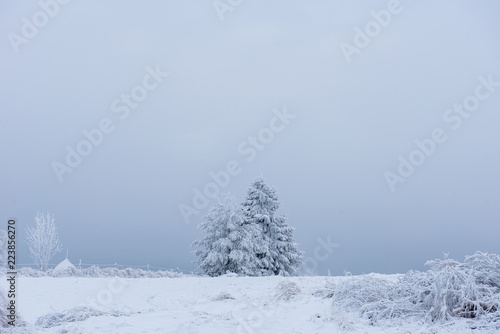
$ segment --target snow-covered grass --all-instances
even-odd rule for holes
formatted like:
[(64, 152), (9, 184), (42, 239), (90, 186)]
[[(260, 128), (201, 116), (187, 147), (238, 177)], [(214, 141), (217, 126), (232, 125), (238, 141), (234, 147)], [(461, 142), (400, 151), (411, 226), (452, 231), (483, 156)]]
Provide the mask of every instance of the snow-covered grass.
[(281, 300), (288, 301), (292, 299), (301, 293), (301, 290), (297, 283), (290, 281), (283, 281), (278, 284), (278, 285), (276, 289), (276, 293), (275, 296), (277, 301)]
[(28, 267), (25, 267), (18, 270), (19, 274), (25, 277), (47, 277), (45, 276), (54, 277), (110, 277), (133, 278), (160, 278), (164, 277), (171, 278), (181, 277), (185, 275), (178, 272), (163, 270), (154, 271), (152, 270), (145, 270), (138, 268), (128, 268), (122, 269), (111, 267), (102, 268), (94, 265), (87, 268), (78, 269), (68, 261), (64, 259), (56, 268), (45, 271), (42, 271)]
[(353, 277), (339, 282), (321, 290), (320, 295), (331, 296), (334, 309), (349, 313), (355, 313), (373, 324), (388, 326), (396, 324), (412, 323), (423, 324), (445, 324), (462, 319), (474, 319), (471, 323), (470, 328), (483, 328), (500, 330), (500, 257), (497, 255), (478, 252), (472, 256), (467, 257), (464, 263), (450, 259), (427, 261), (429, 270), (425, 272), (412, 271), (399, 277), (397, 281), (391, 281), (383, 278), (370, 276)]
[[(275, 277), (200, 277), (120, 279), (112, 278), (65, 277), (59, 278), (47, 277), (20, 277), (18, 283), (19, 298), (18, 303), (23, 316), (30, 325), (33, 332), (46, 333), (216, 333), (330, 333), (337, 328), (336, 324), (326, 319), (332, 315), (330, 300), (313, 297), (313, 292), (326, 283), (325, 277), (295, 277), (291, 278)], [(300, 290), (293, 298), (277, 300), (276, 293), (284, 281), (288, 283), (293, 282)]]
[[(375, 334), (386, 333), (436, 334), (445, 333), (500, 333), (500, 257), (483, 252), (466, 258), (463, 263), (449, 259), (428, 261), (428, 271), (394, 275), (371, 274), (358, 276), (326, 277), (283, 277), (279, 276), (257, 277), (239, 277), (235, 273), (216, 277), (182, 275), (158, 278), (138, 276), (134, 273), (128, 276), (108, 276), (111, 272), (103, 271), (105, 277), (85, 277), (68, 263), (64, 263), (56, 270), (57, 276), (18, 276), (18, 313), (28, 325), (13, 332), (24, 333), (169, 333), (180, 334), (201, 333), (206, 334), (299, 333), (371, 333)], [(76, 276), (64, 276), (60, 273), (68, 269)], [(0, 284), (5, 292), (7, 281), (2, 278)], [(0, 298), (1, 303), (5, 309), (6, 299)]]
[[(390, 287), (394, 284), (394, 276), (365, 275), (348, 277), (225, 277), (137, 278), (41, 277), (20, 277), (18, 283), (18, 307), (28, 326), (23, 332), (40, 333), (164, 333), (187, 334), (193, 333), (214, 334), (285, 333), (360, 333), (420, 334), (441, 333), (471, 333), (471, 328), (478, 328), (477, 319), (456, 318), (437, 323), (403, 321), (397, 318), (384, 322), (374, 323), (360, 312), (366, 304), (350, 305), (352, 309), (332, 307), (332, 297), (317, 293), (329, 286), (350, 288), (356, 286), (362, 288), (361, 292), (351, 291), (356, 298), (366, 293), (372, 293), (378, 285), (371, 288), (360, 283), (383, 283)], [(491, 327), (479, 327), (474, 333), (495, 333), (495, 327), (493, 322)], [(389, 293), (383, 289), (376, 294), (383, 300)]]

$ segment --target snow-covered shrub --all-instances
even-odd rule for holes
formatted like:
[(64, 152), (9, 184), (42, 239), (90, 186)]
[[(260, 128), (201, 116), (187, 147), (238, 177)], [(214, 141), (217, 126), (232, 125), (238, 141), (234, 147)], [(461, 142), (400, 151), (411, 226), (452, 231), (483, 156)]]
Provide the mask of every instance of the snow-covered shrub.
[(100, 311), (94, 308), (85, 306), (80, 306), (58, 313), (53, 313), (45, 315), (37, 319), (35, 325), (45, 328), (49, 328), (61, 325), (65, 323), (83, 321), (91, 317), (101, 316), (108, 315), (116, 317), (128, 315), (121, 312), (116, 311), (106, 312)]
[[(428, 310), (426, 314), (426, 320), (432, 322), (449, 320), (455, 317), (474, 318), (484, 313), (483, 306), (484, 304), (494, 292), (488, 286), (477, 283), (475, 278), (469, 268), (454, 260), (448, 259), (442, 260), (433, 260), (426, 263), (430, 268), (426, 273), (419, 275), (412, 275), (418, 278), (409, 280), (414, 284), (408, 285), (414, 289), (409, 297), (411, 302), (419, 306), (423, 309)], [(403, 277), (403, 284), (405, 279), (409, 279), (409, 277)]]
[(485, 284), (493, 287), (500, 288), (500, 256), (496, 254), (492, 254), (480, 252), (476, 252), (473, 256), (466, 256), (464, 263), (467, 268), (471, 269), (474, 276), (479, 284)]
[(321, 298), (332, 298), (334, 294), (335, 288), (335, 284), (333, 281), (329, 280), (324, 284), (324, 286), (318, 289), (313, 292), (313, 296)]
[(358, 312), (373, 324), (391, 319), (408, 320), (430, 323), (440, 323), (449, 321), (455, 318), (474, 318), (484, 324), (496, 322), (500, 325), (500, 295), (499, 278), (500, 260), (498, 256), (485, 253), (478, 253), (467, 257), (464, 263), (449, 259), (427, 261), (426, 265), (430, 269), (425, 272), (411, 271), (399, 278), (396, 283), (386, 280), (368, 276), (353, 277), (337, 283), (333, 289), (332, 303), (334, 311), (345, 312)]
[(397, 284), (385, 279), (378, 278), (367, 275), (357, 277), (353, 276), (343, 280), (336, 285), (333, 292), (332, 301), (334, 312), (358, 312), (372, 323), (376, 323), (383, 319), (392, 319), (406, 316), (414, 313), (413, 305), (411, 305), (398, 294)]
[(176, 278), (185, 276), (181, 273), (163, 270), (155, 271), (145, 270), (138, 268), (128, 268), (124, 269), (112, 268), (101, 268), (93, 264), (90, 268), (79, 269), (71, 267), (61, 271), (56, 269), (50, 270), (50, 269), (46, 272), (28, 267), (21, 268), (17, 271), (21, 276), (30, 277), (44, 277), (48, 276), (57, 277), (109, 277), (134, 278)]
[(360, 320), (357, 316), (350, 313), (339, 311), (341, 312), (336, 312), (331, 315), (332, 316), (328, 318), (329, 321), (333, 321), (337, 326), (341, 333), (353, 331), (357, 329), (357, 325), (360, 325)]
[(217, 301), (230, 300), (234, 300), (235, 298), (230, 294), (226, 292), (221, 292), (216, 296), (212, 298), (212, 301)]
[(87, 268), (83, 269), (82, 270), (82, 274), (83, 276), (92, 277), (98, 277), (102, 274), (101, 272), (101, 268), (95, 265), (93, 265)]
[[(112, 267), (105, 267), (107, 268), (102, 268), (101, 270), (103, 274), (103, 276), (109, 277), (120, 276), (120, 270), (118, 268)], [(123, 272), (123, 271), (121, 272), (122, 274)]]
[(140, 269), (141, 268), (130, 268), (120, 269), (112, 267), (105, 268), (101, 268), (97, 266), (93, 265), (91, 267), (79, 270), (79, 274), (82, 277), (110, 277), (133, 278), (177, 278), (185, 275), (181, 273), (164, 270), (153, 271)]
[(494, 267), (495, 259), (498, 260), (498, 256), (485, 253), (478, 253), (467, 258), (464, 264), (451, 259), (427, 261), (426, 265), (431, 269), (424, 273), (410, 272), (401, 278), (398, 287), (403, 290), (400, 295), (405, 298), (425, 312), (425, 321), (430, 322), (448, 321), (455, 317), (468, 318), (477, 318), (495, 313), (499, 307), (500, 299), (500, 289), (497, 285), (498, 269)]
[(17, 271), (20, 276), (29, 277), (43, 277), (48, 276), (48, 273), (37, 269), (34, 269), (30, 267), (23, 267), (17, 270)]
[(292, 299), (296, 296), (300, 294), (301, 290), (299, 286), (294, 282), (288, 281), (282, 281), (277, 285), (276, 290), (275, 297), (277, 301), (281, 300), (288, 301)]

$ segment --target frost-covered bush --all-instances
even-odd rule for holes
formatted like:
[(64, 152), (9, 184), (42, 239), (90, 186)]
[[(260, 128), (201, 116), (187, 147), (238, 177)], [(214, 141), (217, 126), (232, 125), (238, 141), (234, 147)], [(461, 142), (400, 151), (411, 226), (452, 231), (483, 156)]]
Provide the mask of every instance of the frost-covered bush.
[(279, 301), (280, 300), (288, 301), (292, 299), (299, 294), (300, 294), (301, 291), (299, 287), (295, 282), (287, 281), (281, 281), (276, 288), (275, 298)]
[(466, 257), (464, 263), (466, 267), (472, 270), (472, 273), (476, 279), (476, 282), (490, 286), (500, 288), (500, 256), (496, 254), (492, 254), (480, 252), (476, 252), (474, 255)]
[(447, 321), (455, 317), (468, 318), (477, 318), (496, 313), (500, 302), (500, 289), (498, 285), (499, 267), (495, 267), (495, 258), (498, 262), (498, 256), (491, 254), (478, 252), (472, 256), (468, 256), (464, 263), (449, 259), (428, 261), (425, 265), (431, 268), (425, 273), (411, 272), (400, 278), (399, 286), (405, 287), (406, 292), (404, 296), (421, 309), (426, 310), (425, 320), (429, 322)]
[(212, 301), (217, 301), (230, 300), (234, 300), (235, 298), (230, 294), (226, 292), (222, 292), (212, 298)]
[(333, 321), (337, 326), (340, 331), (340, 333), (349, 332), (356, 330), (358, 325), (360, 325), (360, 319), (355, 315), (351, 313), (344, 312), (340, 311), (342, 312), (337, 312), (332, 314), (328, 319), (329, 321)]
[(49, 328), (61, 325), (65, 323), (83, 321), (91, 317), (102, 316), (106, 315), (118, 317), (127, 315), (123, 313), (115, 311), (109, 312), (103, 312), (93, 308), (84, 306), (80, 306), (65, 311), (60, 313), (52, 313), (41, 317), (37, 320), (35, 325), (45, 328)]
[(45, 277), (49, 276), (56, 277), (110, 277), (133, 278), (174, 278), (183, 277), (184, 274), (176, 272), (161, 270), (157, 271), (145, 270), (138, 268), (128, 268), (124, 269), (112, 268), (102, 268), (94, 265), (88, 268), (80, 269), (67, 268), (64, 270), (48, 270), (47, 272), (27, 267), (19, 269), (18, 272), (21, 276), (30, 277)]
[(404, 317), (415, 313), (414, 307), (407, 301), (402, 298), (398, 290), (398, 285), (388, 280), (374, 277), (367, 275), (356, 277), (350, 277), (338, 283), (333, 289), (332, 303), (334, 310), (351, 313), (358, 312), (372, 323), (376, 323), (383, 319), (390, 319)]
[(313, 292), (313, 296), (321, 298), (332, 298), (334, 294), (336, 284), (333, 281), (329, 280), (321, 287)]
[(34, 269), (30, 267), (23, 267), (17, 270), (17, 271), (20, 276), (29, 277), (43, 277), (48, 276), (48, 273), (37, 269)]
[(408, 297), (411, 302), (423, 309), (427, 310), (425, 319), (431, 322), (451, 320), (454, 317), (475, 318), (483, 314), (491, 312), (494, 302), (492, 299), (498, 298), (498, 290), (488, 285), (478, 282), (473, 274), (473, 270), (466, 265), (450, 259), (434, 260), (425, 264), (431, 268), (425, 273), (421, 274), (405, 275), (402, 279), (401, 284), (405, 284), (412, 289)]
[(332, 301), (334, 312), (358, 312), (373, 324), (391, 319), (408, 320), (430, 323), (437, 323), (446, 322), (456, 318), (473, 318), (484, 324), (491, 324), (497, 321), (500, 328), (500, 258), (496, 255), (478, 252), (472, 256), (467, 256), (464, 263), (449, 259), (427, 261), (426, 265), (430, 268), (425, 272), (411, 271), (400, 277), (396, 283), (367, 275), (343, 280), (333, 286)]
[(137, 278), (176, 278), (184, 276), (182, 273), (175, 272), (162, 270), (157, 271), (145, 270), (138, 268), (128, 268), (124, 269), (112, 268), (100, 268), (96, 266), (91, 267), (86, 269), (82, 269), (82, 276), (105, 277)]
[(83, 269), (82, 268), (81, 274), (82, 272), (82, 276), (93, 277), (99, 277), (102, 275), (103, 275), (102, 269), (95, 265), (93, 265), (87, 268)]

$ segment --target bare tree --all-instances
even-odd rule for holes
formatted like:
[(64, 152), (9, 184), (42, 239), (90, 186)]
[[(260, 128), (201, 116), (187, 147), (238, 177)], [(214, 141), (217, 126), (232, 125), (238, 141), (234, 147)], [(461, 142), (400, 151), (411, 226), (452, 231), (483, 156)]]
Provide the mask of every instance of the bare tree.
[(53, 215), (48, 212), (44, 213), (37, 212), (36, 216), (34, 217), (35, 223), (34, 227), (29, 226), (25, 229), (27, 234), (26, 241), (28, 244), (31, 258), (39, 266), (41, 270), (46, 271), (50, 260), (56, 253), (62, 251), (62, 245), (58, 237)]

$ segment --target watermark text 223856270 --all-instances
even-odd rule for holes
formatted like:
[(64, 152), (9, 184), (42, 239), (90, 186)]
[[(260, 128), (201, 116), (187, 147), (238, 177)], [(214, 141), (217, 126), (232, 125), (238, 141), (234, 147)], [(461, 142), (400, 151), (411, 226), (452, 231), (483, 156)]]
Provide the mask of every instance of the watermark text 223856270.
[(11, 326), (15, 326), (16, 316), (16, 274), (17, 276), (16, 267), (16, 230), (15, 226), (16, 222), (14, 219), (9, 219), (7, 225), (8, 240), (7, 245), (7, 249), (8, 259), (7, 266), (8, 270), (7, 273), (8, 289), (7, 293), (8, 301), (7, 312), (8, 324)]

